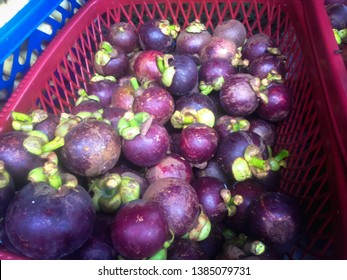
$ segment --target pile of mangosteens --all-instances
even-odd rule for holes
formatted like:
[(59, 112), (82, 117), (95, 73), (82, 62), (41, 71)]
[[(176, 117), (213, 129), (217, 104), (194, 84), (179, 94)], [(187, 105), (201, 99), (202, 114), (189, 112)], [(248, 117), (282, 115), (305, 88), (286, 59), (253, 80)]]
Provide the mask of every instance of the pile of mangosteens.
[(115, 23), (105, 31), (104, 40), (94, 54), (94, 68), (88, 86), (76, 92), (76, 102), (71, 111), (55, 115), (38, 108), (30, 112), (12, 112), (12, 130), (0, 135), (0, 152), (1, 246), (19, 258), (50, 259), (281, 259), (296, 245), (300, 236), (302, 223), (297, 200), (279, 191), (282, 169), (286, 167), (287, 149), (273, 153), (277, 124), (286, 119), (293, 106), (292, 93), (286, 85), (285, 59), (272, 39), (264, 33), (250, 35), (241, 21), (231, 19), (223, 22), (210, 31), (197, 19), (184, 28), (165, 20), (153, 19), (145, 22), (137, 28), (126, 22)]

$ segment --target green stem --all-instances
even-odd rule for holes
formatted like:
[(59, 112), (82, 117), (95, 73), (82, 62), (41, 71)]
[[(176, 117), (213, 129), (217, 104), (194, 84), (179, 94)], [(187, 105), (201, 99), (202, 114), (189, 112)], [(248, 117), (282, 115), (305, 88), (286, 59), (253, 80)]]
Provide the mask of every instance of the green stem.
[(47, 143), (42, 146), (42, 153), (46, 153), (51, 152), (58, 149), (63, 146), (64, 146), (65, 143), (64, 138), (60, 137), (61, 136), (56, 136), (53, 140)]
[(59, 173), (58, 167), (55, 163), (51, 162), (46, 162), (43, 168), (48, 180), (49, 185), (54, 188), (57, 189), (59, 189), (63, 184), (62, 178), (61, 177)]
[(132, 77), (130, 80), (131, 85), (135, 91), (139, 89), (140, 87), (140, 86), (136, 78), (137, 77)]

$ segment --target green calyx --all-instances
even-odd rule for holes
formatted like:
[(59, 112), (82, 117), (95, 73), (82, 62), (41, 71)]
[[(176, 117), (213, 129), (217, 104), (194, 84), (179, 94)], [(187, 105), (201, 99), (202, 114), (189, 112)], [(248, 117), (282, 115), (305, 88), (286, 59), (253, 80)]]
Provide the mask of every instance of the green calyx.
[(9, 184), (11, 179), (10, 174), (6, 171), (5, 166), (5, 165), (4, 161), (0, 160), (0, 189), (7, 187)]
[(102, 81), (109, 81), (116, 82), (116, 78), (113, 76), (104, 76), (97, 73), (95, 73), (90, 80), (90, 81), (94, 83)]
[(200, 213), (197, 219), (193, 228), (187, 233), (182, 238), (186, 238), (196, 242), (201, 241), (205, 239), (209, 236), (211, 229), (211, 223), (208, 217), (204, 211), (202, 207), (200, 207)]
[(33, 130), (33, 131), (28, 132), (28, 137), (23, 141), (23, 145), (26, 150), (31, 153), (37, 155), (41, 155), (45, 153), (51, 152), (61, 147), (65, 144), (64, 138), (60, 137), (61, 136), (56, 136), (53, 140), (49, 141), (47, 135), (40, 131)]
[(79, 124), (82, 120), (83, 119), (72, 114), (62, 113), (60, 117), (60, 121), (55, 130), (55, 136), (59, 136), (63, 138), (71, 129)]
[(333, 29), (333, 33), (336, 41), (338, 45), (341, 45), (344, 39), (347, 38), (347, 29), (345, 28), (346, 29), (336, 30), (338, 29)]
[(29, 114), (25, 114), (20, 112), (11, 111), (12, 124), (12, 128), (15, 130), (19, 130), (27, 132), (32, 131), (34, 127), (34, 125), (43, 121), (48, 118), (48, 113), (45, 111), (40, 109), (36, 109)]
[(126, 112), (123, 117), (119, 120), (117, 127), (117, 130), (120, 136), (127, 140), (131, 140), (135, 138), (138, 134), (146, 135), (147, 132), (153, 120), (152, 116), (146, 112), (140, 112), (135, 114), (132, 112)]
[(196, 20), (190, 23), (189, 24), (186, 28), (185, 31), (187, 31), (189, 33), (202, 33), (200, 32), (205, 31), (207, 30), (206, 26), (202, 23), (201, 22), (200, 20), (196, 19)]
[(163, 34), (167, 36), (171, 36), (174, 39), (176, 39), (180, 31), (180, 26), (178, 25), (171, 25), (169, 21), (167, 20), (160, 20), (158, 26), (159, 28)]
[(116, 173), (108, 173), (101, 178), (95, 179), (91, 181), (89, 188), (89, 192), (92, 193), (92, 200), (96, 211), (102, 211), (108, 213), (115, 213), (121, 205), (136, 199), (140, 198), (140, 186), (138, 182), (131, 178), (126, 176), (121, 176)]
[(100, 98), (98, 96), (94, 95), (88, 95), (86, 91), (83, 89), (79, 89), (78, 91), (78, 95), (79, 97), (74, 105), (77, 106), (86, 101), (91, 101), (100, 102)]
[(173, 81), (174, 76), (176, 71), (174, 67), (172, 66), (170, 66), (170, 60), (174, 59), (174, 56), (171, 54), (165, 54), (165, 55), (157, 57), (156, 61), (158, 69), (160, 72), (162, 76), (161, 75), (161, 80), (164, 86), (166, 87), (170, 87)]
[(42, 154), (42, 158), (47, 159), (43, 166), (35, 168), (29, 172), (28, 176), (28, 180), (34, 183), (45, 182), (49, 184), (53, 188), (57, 190), (64, 186), (71, 188), (78, 186), (78, 181), (76, 177), (71, 174), (65, 173), (61, 173), (58, 166), (58, 156), (53, 152)]
[(116, 49), (114, 49), (110, 43), (106, 41), (102, 41), (99, 46), (99, 50), (95, 53), (95, 61), (98, 65), (103, 66), (107, 65), (110, 60), (117, 57), (118, 55), (118, 53)]
[(150, 257), (146, 259), (150, 260), (166, 260), (167, 258), (167, 251), (169, 247), (170, 247), (173, 242), (175, 237), (174, 233), (170, 230), (170, 232), (171, 236), (169, 240), (165, 241), (162, 248)]
[(242, 55), (240, 50), (237, 50), (237, 51), (233, 57), (231, 59), (231, 65), (235, 67), (248, 67), (250, 63), (249, 60), (245, 59), (242, 59)]
[(211, 127), (213, 127), (215, 123), (215, 117), (214, 113), (210, 110), (206, 108), (203, 108), (199, 110), (191, 109), (193, 108), (185, 108), (180, 111), (176, 110), (172, 115), (170, 119), (170, 121), (174, 128), (175, 128), (179, 129), (184, 128), (193, 123), (200, 123), (205, 124)]
[(227, 216), (231, 217), (232, 216), (236, 213), (237, 209), (237, 206), (241, 205), (244, 201), (243, 197), (240, 195), (238, 195), (232, 196), (230, 190), (226, 188), (221, 190), (220, 195), (222, 198), (224, 203), (227, 210)]

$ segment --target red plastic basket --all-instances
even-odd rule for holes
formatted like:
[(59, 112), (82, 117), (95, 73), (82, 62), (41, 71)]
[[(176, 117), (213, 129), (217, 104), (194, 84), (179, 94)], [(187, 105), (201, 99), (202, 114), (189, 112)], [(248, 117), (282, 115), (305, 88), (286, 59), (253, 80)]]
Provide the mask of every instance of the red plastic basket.
[(347, 208), (344, 203), (347, 199), (346, 182), (346, 170), (334, 128), (335, 121), (326, 102), (325, 92), (322, 90), (320, 77), (314, 68), (318, 65), (311, 53), (312, 46), (307, 37), (308, 29), (304, 16), (302, 1), (296, 0), (231, 0), (227, 1), (213, 0), (202, 1), (192, 0), (150, 0), (146, 1), (134, 0), (90, 0), (75, 16), (52, 42), (29, 72), (0, 113), (0, 132), (10, 130), (10, 112), (14, 110), (23, 112), (39, 107), (57, 114), (64, 111), (70, 112), (76, 98), (76, 93), (79, 88), (85, 88), (89, 79), (93, 73), (93, 55), (103, 37), (103, 30), (115, 22), (123, 21), (132, 22), (136, 27), (149, 18), (167, 18), (183, 27), (196, 18), (204, 22), (211, 31), (219, 23), (226, 19), (235, 18), (242, 21), (250, 34), (262, 31), (271, 36), (278, 44), (282, 52), (287, 58), (286, 66), (287, 70), (286, 82), (293, 92), (294, 98), (294, 108), (289, 117), (279, 125), (275, 150), (288, 149), (291, 155), (287, 161), (287, 168), (283, 170), (283, 177), (281, 181), (280, 190), (298, 199), (300, 203), (305, 223), (303, 237), (296, 248), (288, 255), (288, 259), (347, 259), (347, 243), (345, 238), (347, 231)]
[(328, 108), (330, 115), (333, 120), (332, 125), (334, 126), (343, 158), (344, 158), (347, 165), (347, 130), (343, 128), (347, 119), (347, 69), (344, 63), (333, 33), (331, 24), (324, 4), (324, 0), (308, 0), (303, 2), (306, 16), (305, 17), (308, 28), (308, 34), (312, 44), (312, 53), (315, 58), (316, 66), (326, 98), (324, 106)]

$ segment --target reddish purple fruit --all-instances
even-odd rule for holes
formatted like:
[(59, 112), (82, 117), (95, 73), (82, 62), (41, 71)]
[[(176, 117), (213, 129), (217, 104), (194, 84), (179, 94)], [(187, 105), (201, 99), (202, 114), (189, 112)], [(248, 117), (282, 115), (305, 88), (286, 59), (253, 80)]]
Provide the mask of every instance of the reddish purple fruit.
[(291, 92), (289, 88), (283, 84), (277, 83), (271, 83), (266, 92), (267, 94), (268, 100), (267, 102), (261, 101), (256, 111), (257, 115), (267, 121), (272, 122), (278, 122), (284, 120), (288, 116), (292, 109), (293, 103), (293, 98)]
[(124, 205), (116, 214), (111, 231), (111, 237), (115, 250), (124, 257), (128, 259), (140, 259), (149, 258), (161, 249), (166, 241), (170, 237), (168, 224), (164, 212), (153, 203), (149, 201), (141, 200), (134, 200)]
[(227, 114), (231, 116), (240, 117), (248, 116), (256, 110), (259, 104), (259, 100), (257, 91), (256, 87), (258, 82), (256, 78), (251, 75), (247, 74), (240, 73), (234, 75), (227, 80), (223, 85), (220, 92), (220, 101), (221, 105)]
[(140, 48), (138, 34), (136, 29), (134, 26), (127, 22), (120, 22), (112, 24), (109, 28), (108, 28), (106, 36), (106, 40), (111, 44), (114, 46), (117, 46), (124, 50), (127, 53), (131, 53), (135, 51)]
[(222, 37), (212, 37), (210, 41), (202, 48), (200, 55), (201, 62), (205, 62), (213, 58), (219, 58), (224, 59), (230, 62), (237, 52), (237, 47), (235, 43), (236, 42), (234, 42)]
[(189, 24), (186, 28), (179, 33), (176, 42), (176, 52), (180, 54), (190, 54), (199, 56), (202, 48), (209, 42), (212, 36), (206, 28), (206, 26), (199, 21), (195, 20)]
[(215, 37), (220, 37), (225, 38), (229, 40), (234, 41), (237, 47), (241, 47), (244, 43), (246, 39), (247, 31), (243, 23), (235, 19), (231, 19), (229, 20), (223, 21), (223, 22), (217, 25), (213, 33), (214, 38)]
[(135, 75), (138, 81), (142, 84), (146, 82), (159, 81), (160, 81), (161, 75), (161, 74), (157, 66), (157, 57), (160, 57), (164, 55), (163, 52), (155, 50), (147, 50), (139, 54), (137, 58), (136, 58), (134, 62), (133, 69)]
[(115, 131), (112, 126), (101, 121), (91, 120), (82, 122), (69, 131), (65, 137), (65, 144), (62, 148), (60, 153), (62, 162), (67, 169), (74, 174), (88, 177), (92, 177), (104, 174), (110, 170), (117, 162), (120, 156), (121, 150), (121, 141), (119, 136)]
[(170, 178), (168, 177), (178, 178), (187, 181), (188, 183), (192, 180), (193, 174), (191, 166), (186, 159), (177, 154), (169, 154), (163, 158), (159, 163), (147, 169), (145, 173), (145, 177), (149, 183), (152, 183), (159, 179), (164, 178)]
[(0, 219), (2, 219), (6, 213), (7, 207), (15, 192), (15, 189), (14, 182), (10, 174), (6, 171), (6, 167), (4, 162), (0, 159)]
[(170, 25), (170, 22), (166, 20), (151, 19), (144, 22), (139, 28), (139, 38), (140, 44), (143, 50), (157, 50), (166, 53), (171, 52), (174, 48), (174, 39), (177, 37), (180, 27), (175, 25)]
[(224, 219), (227, 214), (227, 209), (221, 195), (221, 190), (226, 188), (225, 184), (217, 179), (212, 177), (204, 177), (193, 180), (191, 184), (196, 191), (200, 202), (204, 209), (206, 214), (211, 222), (212, 223), (216, 223), (220, 222)]
[(116, 91), (119, 86), (119, 85), (116, 81), (111, 78), (101, 77), (103, 76), (97, 75), (93, 77), (92, 77), (87, 86), (87, 90), (86, 90), (89, 95), (94, 95), (100, 98), (100, 104), (104, 107), (110, 106), (112, 97), (113, 95)]
[(99, 74), (103, 76), (113, 76), (118, 79), (128, 74), (130, 67), (130, 63), (128, 58), (125, 52), (121, 48), (114, 46), (114, 47), (109, 43), (104, 41), (100, 43), (100, 48), (95, 54), (94, 61), (94, 65), (95, 71)]
[(254, 132), (261, 136), (264, 140), (265, 144), (271, 147), (275, 144), (276, 134), (275, 125), (259, 118), (253, 118), (249, 119), (249, 130)]
[(161, 124), (153, 123), (145, 134), (141, 134), (137, 135), (134, 139), (128, 140), (124, 139), (122, 146), (122, 151), (125, 157), (132, 163), (138, 166), (149, 167), (154, 165), (160, 162), (164, 158), (168, 151), (170, 143), (170, 138), (168, 133), (165, 128)]
[(165, 178), (157, 180), (151, 184), (143, 195), (143, 199), (155, 202), (163, 211), (168, 221), (169, 227), (172, 230), (176, 237), (182, 236), (193, 228), (196, 220), (199, 215), (200, 211), (199, 201), (195, 190), (189, 183), (184, 180), (176, 178)]
[(91, 235), (93, 229), (95, 218), (95, 210), (91, 198), (86, 190), (80, 186), (73, 188), (62, 186), (58, 190), (43, 182), (38, 183), (30, 183), (17, 192), (10, 204), (7, 211), (5, 219), (5, 227), (7, 235), (12, 245), (23, 254), (32, 259), (59, 259), (70, 254), (75, 251), (83, 245)]
[(260, 196), (257, 200), (253, 201), (249, 207), (248, 230), (250, 236), (261, 240), (278, 252), (288, 252), (296, 243), (300, 235), (301, 219), (299, 208), (297, 202), (292, 198), (282, 193), (272, 192), (266, 192)]
[(273, 48), (274, 44), (272, 40), (269, 36), (264, 33), (257, 33), (249, 37), (245, 43), (242, 47), (242, 58), (247, 59), (251, 62), (260, 56), (269, 53), (269, 48)]
[(212, 128), (204, 124), (198, 123), (193, 123), (183, 129), (180, 135), (179, 144), (179, 153), (192, 164), (200, 164), (205, 163), (213, 157), (217, 150), (219, 138), (217, 132)]
[(238, 200), (241, 199), (242, 203), (236, 206), (236, 210), (235, 215), (227, 216), (224, 221), (228, 228), (239, 233), (246, 233), (245, 230), (247, 229), (248, 225), (247, 226), (248, 210), (249, 206), (252, 201), (258, 199), (262, 193), (264, 193), (266, 189), (259, 183), (253, 180), (245, 180), (247, 181), (239, 182), (235, 183), (234, 185), (229, 187), (230, 191), (232, 197), (239, 196)]
[(140, 95), (135, 98), (133, 105), (133, 112), (135, 113), (142, 112), (146, 112), (153, 116), (155, 121), (162, 125), (163, 125), (170, 120), (170, 118), (174, 111), (174, 100), (172, 96), (168, 91), (161, 87), (157, 86), (151, 86), (144, 90)]
[(42, 165), (41, 159), (37, 156), (29, 152), (24, 148), (23, 144), (24, 140), (28, 137), (27, 133), (20, 131), (11, 131), (0, 134), (0, 160), (4, 161), (7, 170), (10, 174), (15, 182), (15, 186), (17, 190), (26, 185), (27, 181), (28, 173), (33, 169)]
[(248, 73), (252, 75), (261, 79), (269, 78), (270, 75), (270, 79), (271, 81), (271, 77), (279, 75), (283, 78), (284, 78), (285, 73), (285, 69), (283, 61), (280, 57), (275, 55), (269, 54), (265, 54), (260, 56), (251, 62), (248, 69)]

